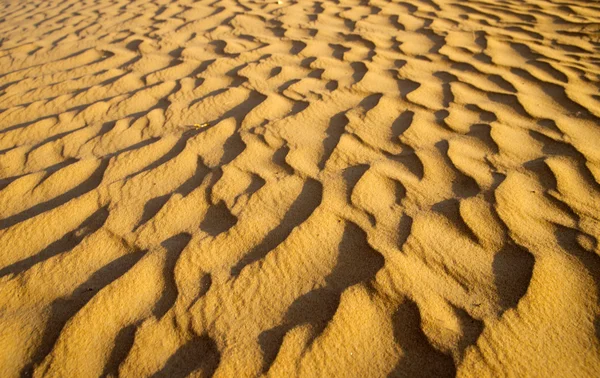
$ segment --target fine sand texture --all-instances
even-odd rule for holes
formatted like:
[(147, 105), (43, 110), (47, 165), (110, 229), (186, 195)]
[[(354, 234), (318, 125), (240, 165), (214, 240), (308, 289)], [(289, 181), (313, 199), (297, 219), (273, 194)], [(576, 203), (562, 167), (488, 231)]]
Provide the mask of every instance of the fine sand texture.
[(600, 369), (600, 2), (579, 0), (0, 0), (0, 377), (453, 377), (598, 377)]

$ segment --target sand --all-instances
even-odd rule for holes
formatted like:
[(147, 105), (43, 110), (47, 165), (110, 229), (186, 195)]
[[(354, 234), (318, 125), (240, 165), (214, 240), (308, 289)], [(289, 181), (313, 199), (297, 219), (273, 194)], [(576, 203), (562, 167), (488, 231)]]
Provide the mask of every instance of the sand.
[(577, 0), (404, 0), (281, 0), (0, 0), (0, 377), (256, 377), (446, 377), (593, 377), (600, 372), (600, 2)]

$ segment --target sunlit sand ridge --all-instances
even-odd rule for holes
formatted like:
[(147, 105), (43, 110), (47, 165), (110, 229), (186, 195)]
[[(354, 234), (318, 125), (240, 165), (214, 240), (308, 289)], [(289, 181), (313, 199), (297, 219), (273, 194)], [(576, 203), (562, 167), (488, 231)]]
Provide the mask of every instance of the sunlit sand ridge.
[(0, 377), (207, 377), (292, 377), (599, 376), (600, 369), (600, 2), (578, 0), (372, 0), (274, 1), (219, 0), (0, 0)]

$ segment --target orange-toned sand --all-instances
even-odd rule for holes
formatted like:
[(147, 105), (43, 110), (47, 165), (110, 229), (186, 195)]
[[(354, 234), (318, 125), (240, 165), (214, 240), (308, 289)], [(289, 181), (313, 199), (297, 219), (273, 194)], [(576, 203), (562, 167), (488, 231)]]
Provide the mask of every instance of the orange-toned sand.
[(0, 0), (0, 377), (8, 377), (342, 377), (529, 377), (600, 377), (600, 2), (580, 0), (253, 0)]

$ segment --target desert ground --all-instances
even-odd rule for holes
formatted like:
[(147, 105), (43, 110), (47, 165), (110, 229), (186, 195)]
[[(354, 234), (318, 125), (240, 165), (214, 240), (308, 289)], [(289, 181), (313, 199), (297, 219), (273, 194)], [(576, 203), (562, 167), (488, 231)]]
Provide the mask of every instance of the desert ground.
[(592, 377), (600, 375), (600, 2), (577, 0), (0, 0), (0, 377)]

